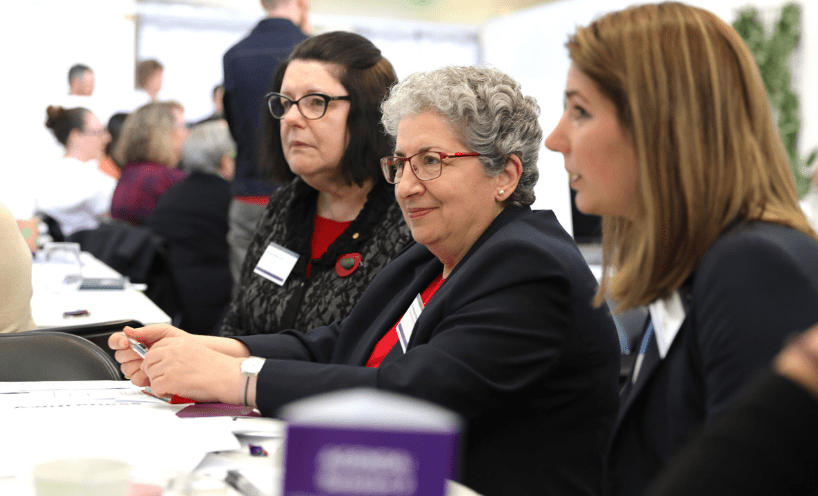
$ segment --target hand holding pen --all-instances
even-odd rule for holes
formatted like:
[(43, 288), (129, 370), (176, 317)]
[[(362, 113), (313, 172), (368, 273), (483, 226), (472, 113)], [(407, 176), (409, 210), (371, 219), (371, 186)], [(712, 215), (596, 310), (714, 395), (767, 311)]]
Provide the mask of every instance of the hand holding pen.
[(156, 395), (170, 398), (176, 395), (205, 402), (216, 401), (237, 404), (241, 404), (242, 385), (244, 381), (241, 375), (241, 363), (249, 354), (243, 344), (236, 345), (236, 340), (193, 335), (169, 325), (148, 325), (138, 329), (127, 327), (109, 338), (109, 346), (116, 350), (115, 357), (121, 364), (121, 371), (136, 385), (142, 387), (150, 386)]
[(142, 367), (143, 360), (151, 346), (166, 338), (187, 334), (185, 332), (168, 325), (149, 326), (138, 329), (125, 327), (122, 332), (115, 333), (109, 337), (108, 344), (111, 349), (116, 350), (115, 357), (120, 364), (121, 372), (136, 385), (141, 387), (150, 386), (150, 382)]

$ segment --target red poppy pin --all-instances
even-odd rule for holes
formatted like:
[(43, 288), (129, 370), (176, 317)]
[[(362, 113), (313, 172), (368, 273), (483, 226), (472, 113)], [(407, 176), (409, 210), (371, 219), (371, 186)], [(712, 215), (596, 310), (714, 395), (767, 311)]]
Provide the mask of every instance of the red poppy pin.
[(335, 268), (337, 274), (341, 277), (346, 277), (352, 274), (360, 265), (363, 257), (358, 253), (348, 253), (340, 256), (337, 260)]

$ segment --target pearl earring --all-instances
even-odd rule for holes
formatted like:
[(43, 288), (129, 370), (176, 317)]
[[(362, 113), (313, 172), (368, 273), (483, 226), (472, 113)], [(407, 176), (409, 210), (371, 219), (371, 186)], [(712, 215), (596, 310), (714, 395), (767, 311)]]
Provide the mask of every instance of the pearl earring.
[(499, 194), (501, 197), (504, 193), (504, 190), (502, 189), (500, 191), (499, 189)]

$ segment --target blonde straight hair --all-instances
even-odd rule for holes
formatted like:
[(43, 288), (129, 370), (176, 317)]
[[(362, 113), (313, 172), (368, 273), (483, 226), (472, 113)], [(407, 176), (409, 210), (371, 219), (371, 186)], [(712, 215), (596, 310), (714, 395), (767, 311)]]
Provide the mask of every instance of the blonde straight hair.
[(173, 110), (184, 111), (182, 105), (175, 101), (164, 101), (162, 102), (152, 102), (144, 105), (128, 116), (124, 122), (114, 154), (119, 162), (126, 165), (131, 163), (148, 162), (160, 164), (170, 168), (175, 168), (178, 164), (180, 158), (174, 147), (172, 140), (172, 134), (176, 125)]
[(734, 221), (765, 220), (789, 226), (817, 238), (800, 208), (788, 159), (773, 119), (770, 105), (755, 59), (735, 30), (709, 11), (674, 2), (636, 6), (609, 14), (572, 34), (566, 45), (574, 65), (592, 79), (617, 108), (619, 122), (632, 138), (638, 163), (639, 181), (635, 201), (637, 216), (631, 220), (620, 217), (603, 217), (603, 278), (595, 301), (598, 305), (608, 295), (622, 311), (652, 302), (680, 287), (696, 268), (713, 242)]

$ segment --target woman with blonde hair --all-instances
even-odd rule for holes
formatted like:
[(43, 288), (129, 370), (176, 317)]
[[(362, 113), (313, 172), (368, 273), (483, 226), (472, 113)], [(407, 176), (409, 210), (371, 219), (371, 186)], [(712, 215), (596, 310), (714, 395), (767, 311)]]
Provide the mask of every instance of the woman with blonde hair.
[(566, 44), (572, 61), (565, 90), (565, 113), (545, 143), (549, 149), (563, 153), (579, 210), (603, 216), (603, 279), (595, 301), (612, 298), (622, 310), (648, 305), (650, 314), (622, 400), (609, 452), (608, 484), (612, 495), (640, 494), (645, 485), (698, 427), (720, 414), (736, 398), (746, 380), (775, 356), (789, 333), (802, 330), (818, 320), (818, 240), (799, 207), (787, 157), (775, 126), (768, 99), (753, 56), (734, 29), (709, 11), (674, 2), (636, 6), (607, 15), (576, 31)]
[(124, 220), (136, 225), (143, 224), (155, 206), (158, 199), (167, 189), (184, 179), (186, 173), (176, 168), (179, 163), (183, 146), (189, 134), (185, 123), (183, 107), (178, 102), (154, 102), (142, 106), (129, 116), (124, 123), (118, 143), (114, 152), (118, 162), (125, 165), (114, 193), (111, 208), (111, 216), (116, 219)]

